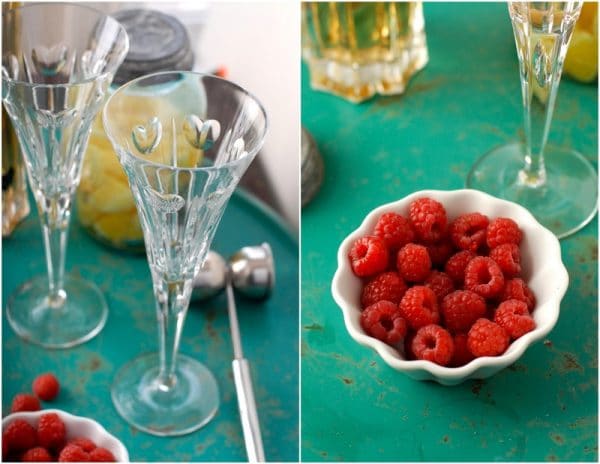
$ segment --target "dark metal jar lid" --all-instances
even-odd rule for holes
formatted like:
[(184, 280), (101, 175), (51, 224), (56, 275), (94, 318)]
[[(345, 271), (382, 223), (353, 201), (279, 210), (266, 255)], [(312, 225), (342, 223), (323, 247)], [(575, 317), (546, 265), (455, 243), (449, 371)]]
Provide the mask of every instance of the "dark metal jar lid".
[(154, 10), (140, 9), (118, 11), (113, 17), (122, 24), (129, 36), (129, 51), (123, 63), (119, 68), (114, 78), (114, 84), (119, 85), (141, 76), (155, 72), (177, 70), (192, 70), (194, 58), (187, 32), (184, 25), (176, 18)]

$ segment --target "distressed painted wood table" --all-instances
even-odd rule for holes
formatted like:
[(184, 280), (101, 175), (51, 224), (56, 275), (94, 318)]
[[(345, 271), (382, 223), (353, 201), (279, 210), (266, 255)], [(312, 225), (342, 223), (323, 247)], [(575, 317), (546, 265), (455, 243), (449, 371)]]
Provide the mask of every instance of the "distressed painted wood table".
[[(94, 418), (122, 441), (128, 449), (131, 461), (245, 461), (246, 457), (231, 369), (233, 356), (224, 293), (203, 304), (192, 304), (188, 313), (180, 351), (198, 359), (213, 371), (220, 387), (221, 405), (216, 417), (205, 427), (189, 435), (172, 438), (159, 438), (137, 431), (120, 418), (111, 402), (110, 387), (114, 375), (121, 366), (140, 354), (156, 350), (158, 341), (157, 325), (150, 273), (145, 255), (124, 254), (99, 245), (73, 220), (67, 254), (67, 269), (94, 281), (104, 293), (109, 306), (109, 316), (106, 326), (96, 338), (76, 348), (50, 351), (24, 342), (13, 333), (3, 311), (2, 344), (2, 412), (8, 414), (13, 396), (18, 392), (30, 391), (33, 378), (46, 370), (56, 373), (64, 387), (56, 401), (45, 404), (74, 414)], [(238, 311), (244, 351), (251, 364), (266, 457), (276, 461), (298, 461), (298, 245), (278, 218), (246, 194), (236, 193), (231, 199), (215, 237), (212, 247), (226, 258), (242, 246), (259, 244), (265, 241), (271, 243), (276, 266), (276, 285), (270, 300), (261, 303), (249, 302), (238, 297)], [(33, 214), (7, 239), (3, 240), (2, 273), (2, 296), (4, 306), (9, 294), (27, 278), (45, 271), (41, 234), (37, 216)]]
[[(544, 342), (532, 346), (517, 363), (485, 381), (468, 381), (454, 388), (415, 381), (388, 367), (374, 352), (353, 342), (345, 329), (342, 314), (332, 299), (330, 285), (336, 266), (336, 251), (343, 238), (358, 226), (369, 210), (423, 188), (462, 189), (468, 170), (478, 157), (496, 146), (518, 139), (523, 122), (516, 52), (506, 4), (428, 4), (424, 6), (430, 61), (426, 68), (412, 80), (404, 96), (374, 99), (359, 106), (310, 88), (307, 67), (303, 65), (302, 88), (302, 122), (316, 140), (324, 158), (325, 178), (320, 192), (302, 212), (302, 316), (301, 320), (302, 410), (302, 458), (308, 461), (337, 460), (350, 461), (490, 461), (494, 460), (533, 461), (597, 461), (598, 392), (597, 387), (598, 314), (597, 301), (597, 219), (575, 235), (561, 241), (562, 252), (571, 280), (557, 325)], [(551, 144), (570, 146), (585, 154), (597, 166), (597, 86), (581, 84), (562, 78), (550, 139)]]

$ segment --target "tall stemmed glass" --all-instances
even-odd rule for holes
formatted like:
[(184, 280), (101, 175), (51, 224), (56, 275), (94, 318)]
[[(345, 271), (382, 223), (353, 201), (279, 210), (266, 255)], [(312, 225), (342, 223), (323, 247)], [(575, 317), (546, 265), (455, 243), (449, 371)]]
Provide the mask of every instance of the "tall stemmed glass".
[(32, 342), (51, 348), (64, 348), (79, 344), (91, 338), (101, 330), (107, 318), (107, 307), (103, 296), (94, 284), (78, 277), (64, 274), (65, 260), (72, 197), (79, 183), (82, 162), (92, 122), (103, 102), (114, 73), (128, 52), (128, 36), (117, 21), (95, 10), (82, 5), (49, 3), (25, 6), (3, 13), (3, 25), (15, 39), (3, 47), (2, 64), (3, 102), (16, 130), (23, 153), (30, 185), (35, 197), (41, 222), (48, 275), (34, 278), (24, 284), (7, 300), (7, 318), (18, 335)]
[(219, 404), (218, 387), (212, 374), (202, 363), (178, 353), (181, 334), (190, 299), (193, 279), (206, 255), (225, 207), (239, 180), (262, 145), (267, 127), (266, 113), (257, 100), (237, 85), (217, 77), (188, 72), (167, 72), (142, 77), (123, 86), (110, 97), (103, 111), (104, 127), (127, 174), (140, 218), (154, 289), (159, 327), (159, 353), (143, 355), (123, 367), (117, 374), (112, 387), (112, 399), (119, 413), (133, 426), (156, 435), (179, 435), (191, 432), (205, 424), (214, 416)]
[(588, 223), (595, 216), (598, 193), (598, 178), (595, 170), (588, 160), (576, 151), (546, 146), (563, 65), (569, 42), (582, 5), (582, 1), (560, 2), (509, 2), (509, 11), (513, 27), (519, 61), (525, 124), (524, 129), (525, 143), (502, 146), (482, 157), (473, 167), (467, 178), (467, 185), (519, 203), (528, 208), (537, 219), (561, 238), (572, 234)]

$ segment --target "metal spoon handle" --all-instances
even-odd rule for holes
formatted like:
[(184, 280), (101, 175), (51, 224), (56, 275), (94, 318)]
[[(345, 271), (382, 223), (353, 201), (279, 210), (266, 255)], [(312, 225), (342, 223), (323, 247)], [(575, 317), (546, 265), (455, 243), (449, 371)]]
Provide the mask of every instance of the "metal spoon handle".
[(241, 341), (234, 294), (230, 279), (226, 287), (228, 306), (228, 310), (230, 322), (230, 328), (234, 353), (234, 358), (232, 365), (239, 410), (243, 431), (248, 460), (250, 463), (261, 462), (265, 462), (265, 459), (256, 404), (254, 396), (251, 376), (248, 362), (243, 356)]
[(265, 459), (257, 410), (254, 396), (251, 376), (248, 361), (245, 358), (233, 360), (232, 364), (235, 384), (237, 393), (238, 403), (248, 460), (250, 463), (259, 462), (265, 462)]

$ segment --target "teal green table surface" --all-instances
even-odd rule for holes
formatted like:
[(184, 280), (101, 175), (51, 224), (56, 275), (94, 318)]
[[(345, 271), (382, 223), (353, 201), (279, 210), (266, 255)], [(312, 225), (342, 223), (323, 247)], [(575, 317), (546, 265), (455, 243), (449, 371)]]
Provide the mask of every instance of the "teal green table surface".
[[(412, 80), (404, 96), (380, 98), (358, 105), (310, 88), (307, 66), (302, 67), (302, 122), (316, 140), (325, 162), (325, 178), (320, 192), (302, 212), (302, 315), (301, 319), (302, 423), (302, 459), (308, 461), (336, 460), (353, 461), (492, 461), (496, 460), (557, 461), (597, 461), (598, 394), (597, 385), (598, 320), (597, 313), (597, 218), (574, 236), (561, 241), (562, 255), (570, 276), (570, 286), (563, 301), (559, 321), (546, 340), (531, 347), (513, 366), (486, 380), (468, 381), (455, 387), (415, 381), (388, 367), (376, 353), (352, 341), (344, 326), (341, 310), (335, 304), (329, 291), (339, 245), (373, 208), (424, 188), (447, 189), (463, 188), (468, 170), (477, 158), (496, 146), (519, 139), (523, 122), (516, 52), (506, 4), (428, 4), (424, 6), (430, 60), (426, 68)], [(597, 168), (597, 85), (586, 85), (562, 78), (549, 143), (573, 147), (587, 156)]]
[[(63, 389), (56, 401), (43, 405), (96, 419), (128, 447), (131, 461), (245, 461), (246, 457), (231, 369), (233, 356), (224, 293), (203, 304), (192, 303), (185, 324), (180, 351), (199, 360), (212, 370), (220, 387), (221, 405), (216, 417), (205, 427), (189, 435), (172, 438), (159, 438), (137, 431), (120, 418), (111, 402), (110, 385), (117, 369), (140, 354), (156, 350), (158, 342), (157, 322), (150, 273), (145, 255), (131, 255), (112, 250), (98, 244), (73, 219), (67, 253), (67, 270), (93, 280), (104, 293), (110, 308), (106, 326), (98, 336), (81, 346), (66, 350), (46, 350), (24, 342), (14, 334), (3, 312), (2, 343), (3, 413), (7, 414), (13, 396), (19, 392), (30, 391), (33, 378), (41, 372), (52, 371), (62, 380)], [(226, 257), (243, 246), (269, 242), (272, 246), (276, 269), (276, 286), (269, 301), (257, 303), (237, 298), (239, 319), (244, 351), (251, 365), (266, 457), (272, 461), (298, 461), (298, 245), (278, 219), (263, 206), (248, 196), (236, 193), (230, 201), (213, 242), (213, 248)], [(2, 273), (2, 292), (4, 305), (9, 294), (28, 277), (45, 272), (41, 234), (37, 216), (31, 214), (9, 239), (3, 240)]]

